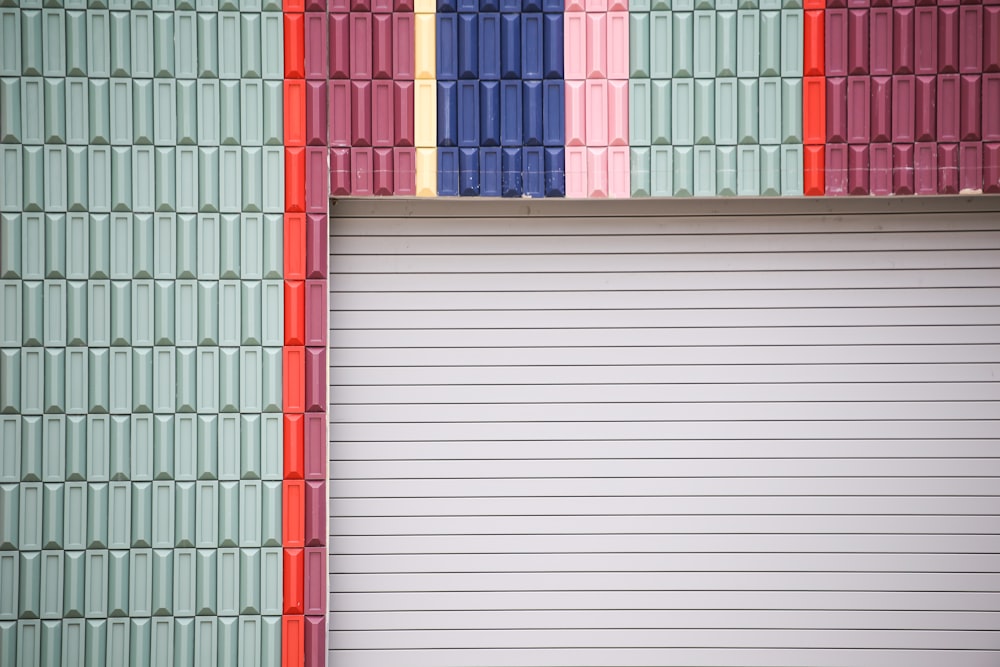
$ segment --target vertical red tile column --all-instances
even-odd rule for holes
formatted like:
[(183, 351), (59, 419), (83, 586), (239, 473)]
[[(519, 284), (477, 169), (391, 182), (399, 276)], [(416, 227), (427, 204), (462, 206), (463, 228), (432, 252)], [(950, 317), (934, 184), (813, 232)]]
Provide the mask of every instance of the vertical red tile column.
[(985, 4), (983, 8), (983, 40), (984, 52), (982, 84), (981, 115), (983, 144), (984, 192), (993, 193), (1000, 193), (1000, 114), (996, 113), (1000, 106), (1000, 4)]
[(284, 473), (282, 507), (283, 581), (282, 667), (303, 667), (305, 642), (304, 597), (305, 543), (305, 485), (304, 478), (303, 421), (305, 406), (305, 258), (307, 155), (307, 90), (305, 78), (305, 17), (303, 0), (284, 0), (284, 132), (285, 152), (284, 303), (283, 398), (284, 424)]
[(824, 195), (825, 190), (825, 163), (826, 123), (826, 84), (824, 62), (824, 47), (825, 33), (824, 24), (826, 0), (804, 0), (803, 66), (803, 141), (804, 145), (803, 166), (803, 176), (804, 194), (808, 196)]

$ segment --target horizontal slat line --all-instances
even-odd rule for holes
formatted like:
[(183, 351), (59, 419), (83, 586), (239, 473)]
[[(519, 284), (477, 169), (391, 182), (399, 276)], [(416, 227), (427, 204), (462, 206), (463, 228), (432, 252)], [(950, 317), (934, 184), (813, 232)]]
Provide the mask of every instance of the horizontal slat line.
[(542, 293), (565, 294), (632, 294), (664, 293), (673, 294), (717, 294), (721, 292), (731, 292), (740, 293), (751, 292), (780, 293), (785, 292), (802, 293), (835, 291), (841, 292), (900, 291), (910, 291), (914, 292), (948, 290), (985, 290), (998, 288), (999, 285), (977, 285), (961, 286), (933, 285), (916, 288), (907, 286), (856, 286), (837, 288), (784, 286), (771, 288), (749, 287), (707, 288), (676, 288), (672, 289), (660, 288), (638, 289), (639, 288), (598, 290), (590, 289), (544, 289), (444, 290), (418, 289), (402, 291), (394, 290), (330, 290), (331, 295), (431, 294), (435, 295), (456, 294), (537, 294)]
[[(785, 632), (814, 631), (846, 632), (855, 631), (883, 631), (904, 632), (917, 631), (925, 633), (945, 632), (954, 633), (998, 633), (1000, 630), (983, 628), (950, 628), (946, 629), (888, 626), (866, 627), (842, 627), (830, 628), (819, 626), (799, 627), (779, 626), (685, 626), (681, 629), (694, 631), (723, 630), (743, 631), (764, 630)], [(636, 630), (672, 630), (677, 628), (670, 626), (616, 626), (612, 628), (597, 626), (589, 627), (583, 626), (561, 627), (511, 627), (490, 627), (490, 631), (504, 632), (513, 631), (545, 631), (580, 630), (584, 631), (617, 630), (623, 631)], [(357, 632), (471, 632), (481, 631), (485, 628), (452, 628), (394, 627), (390, 629), (384, 628), (373, 628), (329, 629), (328, 633)], [(1000, 649), (985, 649), (999, 651)]]
[[(666, 238), (674, 239), (683, 238), (697, 239), (703, 238), (705, 234), (686, 231), (676, 232), (663, 231), (655, 233), (625, 232), (582, 233), (575, 232), (571, 234), (540, 233), (536, 234), (510, 233), (485, 233), (470, 235), (466, 234), (392, 233), (391, 239), (441, 239), (472, 238), (480, 240), (515, 238), (533, 243), (540, 239), (561, 240), (568, 238), (638, 238), (643, 239)], [(742, 238), (787, 236), (798, 237), (860, 237), (864, 238), (879, 237), (941, 235), (951, 236), (965, 234), (989, 234), (994, 229), (924, 229), (917, 231), (910, 229), (874, 229), (863, 231), (853, 230), (837, 231), (832, 229), (821, 231), (799, 231), (793, 230), (771, 231), (764, 229), (747, 231), (715, 232), (712, 236), (725, 236)], [(336, 240), (346, 239), (371, 240), (374, 236), (370, 234), (334, 233)], [(722, 222), (720, 217), (712, 216), (713, 221)]]
[[(545, 405), (614, 405), (618, 404), (635, 405), (635, 402), (627, 401), (539, 401), (523, 402), (501, 401), (458, 402), (450, 401), (426, 402), (354, 402), (344, 401), (337, 404), (342, 405), (379, 407), (394, 406), (458, 406)], [(765, 404), (851, 404), (892, 403), (914, 403), (913, 399), (890, 399), (875, 401), (836, 399), (826, 399), (824, 400), (797, 400), (769, 401)], [(674, 401), (643, 402), (642, 405), (710, 404), (715, 405), (729, 405), (762, 404), (762, 401), (740, 400), (722, 400), (710, 402), (691, 400), (678, 400)], [(1000, 400), (964, 399), (929, 400), (919, 402), (950, 403), (973, 403), (1000, 402)]]

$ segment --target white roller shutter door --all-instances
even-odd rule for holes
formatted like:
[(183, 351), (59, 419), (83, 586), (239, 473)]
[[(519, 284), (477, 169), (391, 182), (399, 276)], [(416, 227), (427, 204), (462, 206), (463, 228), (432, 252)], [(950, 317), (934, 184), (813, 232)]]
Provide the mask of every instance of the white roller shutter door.
[(983, 197), (922, 200), (627, 202), (340, 202), (333, 208), (331, 244), (330, 666), (337, 667), (611, 666), (708, 667), (997, 667), (1000, 659), (1000, 199)]

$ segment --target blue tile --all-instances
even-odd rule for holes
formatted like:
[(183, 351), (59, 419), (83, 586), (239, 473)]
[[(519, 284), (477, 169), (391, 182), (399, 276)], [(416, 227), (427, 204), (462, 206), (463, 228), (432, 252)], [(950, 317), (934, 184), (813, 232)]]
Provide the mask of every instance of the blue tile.
[(500, 82), (501, 113), (500, 117), (501, 127), (501, 146), (522, 146), (522, 98), (521, 81), (504, 80)]
[(453, 147), (457, 145), (458, 135), (458, 90), (456, 81), (438, 81), (437, 86), (437, 106), (438, 146), (447, 147)]
[(522, 151), (523, 173), (523, 186), (524, 194), (528, 196), (537, 198), (544, 197), (544, 183), (545, 179), (544, 150), (541, 146), (534, 146), (532, 147), (525, 147)]
[(518, 13), (522, 11), (521, 0), (499, 0), (499, 11), (504, 12), (514, 12)]
[(479, 51), (478, 32), (479, 22), (477, 14), (459, 14), (457, 31), (458, 39), (458, 61), (457, 78), (462, 79), (476, 79), (479, 75)]
[(516, 79), (521, 78), (521, 41), (520, 14), (501, 14), (500, 67), (500, 79)]
[(520, 197), (522, 193), (522, 152), (520, 148), (503, 148), (501, 161), (502, 165), (501, 193), (503, 197)]
[(542, 0), (542, 10), (545, 12), (560, 12), (560, 13), (564, 11), (564, 4), (563, 0)]
[(457, 0), (457, 11), (463, 13), (475, 13), (479, 11), (479, 0)]
[(480, 0), (479, 5), (479, 12), (499, 12), (499, 0)]
[(522, 133), (524, 146), (540, 146), (543, 142), (543, 82), (539, 80), (524, 81), (522, 87), (523, 121)]
[(550, 197), (565, 197), (565, 177), (564, 168), (565, 164), (564, 148), (560, 147), (556, 148), (545, 147), (544, 152), (545, 184), (545, 196)]
[(478, 48), (479, 52), (479, 77), (484, 80), (494, 80), (500, 78), (500, 40), (501, 36), (500, 23), (500, 15), (496, 13), (481, 13), (478, 18), (479, 22)]
[(472, 147), (459, 148), (459, 194), (462, 196), (478, 196), (480, 192), (480, 164), (479, 157), (480, 149)]
[(543, 46), (543, 15), (539, 13), (526, 13), (521, 15), (521, 63), (522, 79), (543, 79), (543, 64), (545, 53)]
[(437, 12), (451, 12), (453, 13), (457, 11), (457, 7), (456, 0), (437, 0)]
[(564, 72), (564, 19), (562, 13), (543, 14), (543, 78), (563, 78)]
[(436, 51), (437, 79), (442, 80), (458, 79), (458, 17), (454, 14), (436, 14)]
[(500, 146), (501, 137), (501, 118), (500, 114), (501, 104), (500, 85), (499, 81), (481, 81), (479, 85), (480, 89), (480, 145), (486, 147)]
[(479, 150), (480, 156), (480, 195), (487, 197), (499, 197), (501, 194), (501, 157), (499, 148), (482, 148)]
[(543, 84), (543, 143), (547, 146), (563, 146), (565, 142), (564, 135), (565, 116), (564, 107), (565, 94), (564, 89), (564, 82), (560, 80), (545, 80)]
[(470, 147), (478, 147), (480, 138), (479, 124), (480, 120), (479, 97), (480, 99), (480, 84), (476, 81), (469, 81), (459, 80), (457, 84), (457, 140), (459, 146)]
[(441, 148), (437, 150), (438, 162), (438, 196), (455, 196), (459, 195), (458, 186), (459, 167), (458, 162), (458, 148)]

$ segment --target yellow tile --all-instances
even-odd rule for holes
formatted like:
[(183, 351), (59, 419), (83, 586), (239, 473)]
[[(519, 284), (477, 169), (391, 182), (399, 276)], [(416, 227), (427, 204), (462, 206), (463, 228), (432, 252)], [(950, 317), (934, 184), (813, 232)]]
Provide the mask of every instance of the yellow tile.
[(415, 79), (434, 79), (436, 75), (436, 32), (435, 27), (436, 15), (432, 13), (416, 13), (415, 18)]
[(432, 197), (436, 196), (437, 172), (437, 159), (436, 148), (416, 148), (416, 192), (417, 196), (428, 197)]
[(416, 147), (435, 147), (437, 139), (436, 100), (436, 80), (417, 80), (414, 84), (414, 135)]
[(436, 0), (414, 0), (414, 12), (419, 13), (432, 13), (436, 12)]

